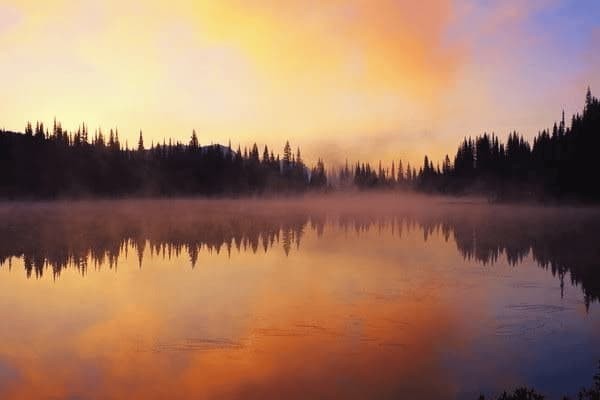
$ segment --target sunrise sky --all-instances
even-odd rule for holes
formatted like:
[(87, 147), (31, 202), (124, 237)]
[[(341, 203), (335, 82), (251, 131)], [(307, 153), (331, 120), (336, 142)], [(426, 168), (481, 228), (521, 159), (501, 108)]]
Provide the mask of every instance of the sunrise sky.
[(28, 120), (51, 122), (55, 116), (70, 130), (85, 120), (92, 129), (118, 127), (122, 141), (134, 145), (141, 128), (147, 144), (168, 137), (187, 141), (193, 128), (199, 133), (200, 142), (265, 143), (280, 150), (287, 139), (302, 147), (306, 160), (324, 157), (330, 164), (345, 160), (400, 159), (417, 162), (426, 152), (435, 159), (454, 152), (461, 137), (494, 131), (504, 138), (514, 128), (529, 137), (559, 118), (563, 107), (568, 116), (582, 107), (587, 85), (600, 94), (600, 1), (596, 0), (406, 0), (226, 0), (170, 1), (79, 0), (0, 0), (0, 127), (21, 131)]

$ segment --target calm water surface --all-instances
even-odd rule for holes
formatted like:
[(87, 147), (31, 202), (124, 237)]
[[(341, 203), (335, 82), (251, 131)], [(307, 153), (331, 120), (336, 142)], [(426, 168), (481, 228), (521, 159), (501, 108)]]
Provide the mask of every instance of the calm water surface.
[(0, 204), (0, 399), (167, 399), (416, 398), (433, 399), (476, 398), (526, 383), (555, 398), (589, 384), (600, 356), (600, 213), (594, 210), (496, 206), (484, 204), (381, 196), (372, 198), (273, 201), (118, 201), (41, 204)]

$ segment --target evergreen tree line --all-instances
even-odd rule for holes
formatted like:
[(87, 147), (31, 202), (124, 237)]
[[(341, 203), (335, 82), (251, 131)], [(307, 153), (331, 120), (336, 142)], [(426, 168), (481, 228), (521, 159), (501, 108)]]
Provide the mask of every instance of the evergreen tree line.
[(268, 192), (293, 193), (322, 188), (327, 185), (322, 160), (310, 171), (303, 161), (299, 147), (294, 154), (288, 141), (281, 157), (265, 146), (261, 155), (255, 143), (250, 149), (238, 147), (235, 152), (230, 146), (214, 145), (200, 146), (195, 130), (187, 144), (170, 141), (152, 145), (146, 150), (141, 131), (136, 150), (121, 144), (117, 130), (109, 130), (108, 139), (101, 130), (97, 130), (92, 138), (85, 123), (75, 132), (68, 132), (55, 120), (51, 132), (40, 122), (34, 126), (28, 122), (24, 134), (4, 131), (0, 131), (0, 198), (54, 198), (58, 197), (144, 195), (150, 196), (259, 194)]
[[(55, 120), (51, 132), (41, 123), (27, 124), (24, 134), (0, 131), (0, 196), (6, 198), (51, 198), (60, 196), (175, 195), (205, 195), (279, 193), (296, 193), (308, 190), (321, 190), (332, 185), (321, 159), (310, 170), (303, 161), (299, 149), (294, 153), (287, 141), (281, 158), (266, 146), (260, 154), (257, 144), (243, 150), (219, 145), (201, 146), (194, 131), (188, 144), (170, 141), (152, 145), (146, 150), (141, 132), (136, 150), (120, 144), (118, 130), (110, 130), (108, 138), (98, 129), (91, 138), (84, 123), (76, 132), (68, 132)], [(339, 187), (356, 187), (360, 189), (402, 189), (445, 194), (482, 194), (501, 199), (514, 198), (519, 199), (546, 198), (600, 200), (600, 187), (597, 183), (600, 172), (600, 164), (595, 161), (595, 153), (600, 147), (600, 102), (588, 89), (583, 111), (574, 115), (568, 126), (564, 117), (549, 130), (542, 130), (531, 143), (514, 131), (503, 144), (494, 133), (465, 138), (459, 146), (452, 161), (447, 154), (441, 164), (434, 164), (426, 155), (421, 166), (392, 162), (391, 167), (373, 167), (368, 163), (345, 164), (334, 178)]]
[(382, 188), (411, 189), (431, 193), (462, 194), (477, 193), (500, 199), (515, 198), (519, 199), (546, 198), (600, 200), (600, 164), (594, 159), (600, 147), (600, 101), (593, 96), (588, 88), (583, 112), (575, 114), (568, 125), (563, 114), (560, 122), (554, 124), (552, 130), (542, 130), (531, 143), (515, 132), (510, 134), (505, 144), (496, 135), (485, 133), (474, 138), (465, 138), (459, 146), (452, 162), (447, 154), (441, 164), (435, 164), (426, 155), (422, 165), (417, 168), (408, 164), (404, 167), (402, 161), (391, 164), (391, 168), (383, 168), (380, 161), (377, 169), (366, 163), (358, 163), (352, 168), (346, 163), (337, 176), (340, 186), (355, 186), (361, 189)]

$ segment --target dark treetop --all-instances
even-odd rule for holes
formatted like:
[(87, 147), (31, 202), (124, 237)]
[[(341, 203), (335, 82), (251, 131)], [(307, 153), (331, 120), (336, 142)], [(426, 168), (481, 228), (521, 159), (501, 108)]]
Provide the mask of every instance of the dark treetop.
[(440, 166), (425, 156), (422, 166), (418, 167), (400, 162), (392, 163), (391, 168), (373, 167), (367, 163), (357, 163), (352, 169), (347, 164), (337, 175), (341, 186), (354, 185), (364, 189), (377, 188), (393, 188), (412, 189), (427, 192), (454, 194), (483, 194), (495, 199), (533, 199), (600, 200), (600, 165), (596, 158), (600, 150), (600, 102), (588, 89), (583, 112), (574, 115), (568, 126), (563, 112), (561, 121), (548, 130), (540, 131), (531, 144), (516, 132), (510, 134), (506, 143), (502, 143), (496, 135), (485, 133), (474, 138), (465, 138), (459, 146), (452, 161), (447, 154)]
[(474, 138), (464, 138), (452, 161), (447, 154), (440, 167), (426, 156), (421, 167), (392, 163), (391, 168), (357, 162), (353, 168), (347, 164), (337, 173), (327, 172), (321, 160), (310, 170), (303, 161), (299, 147), (295, 153), (287, 141), (282, 156), (276, 155), (265, 146), (261, 153), (256, 144), (245, 150), (218, 145), (200, 146), (195, 130), (187, 144), (171, 141), (145, 148), (142, 133), (135, 150), (121, 145), (117, 131), (110, 130), (108, 138), (98, 129), (90, 139), (87, 126), (83, 125), (75, 132), (66, 132), (56, 120), (50, 132), (41, 122), (34, 127), (28, 122), (24, 133), (0, 131), (0, 198), (46, 198), (92, 196), (165, 196), (188, 195), (228, 195), (274, 193), (295, 193), (334, 187), (368, 189), (405, 189), (448, 194), (482, 194), (494, 199), (546, 199), (600, 201), (600, 164), (595, 160), (600, 148), (600, 102), (588, 88), (583, 111), (573, 116), (568, 126), (564, 117), (549, 130), (542, 130), (531, 143), (515, 132), (510, 134), (505, 144), (495, 135), (485, 133)]

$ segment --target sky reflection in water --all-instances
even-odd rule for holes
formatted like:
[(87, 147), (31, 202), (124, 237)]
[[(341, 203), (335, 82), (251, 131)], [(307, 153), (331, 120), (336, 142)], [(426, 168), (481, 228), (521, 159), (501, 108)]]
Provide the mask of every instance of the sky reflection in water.
[(359, 197), (343, 202), (336, 198), (299, 201), (135, 201), (0, 205), (0, 318), (0, 399), (52, 398), (116, 399), (121, 398), (396, 398), (409, 395), (421, 398), (474, 398), (526, 383), (552, 396), (572, 392), (589, 383), (600, 355), (599, 252), (595, 241), (600, 231), (600, 214), (593, 210), (496, 206), (383, 196), (367, 203)]

